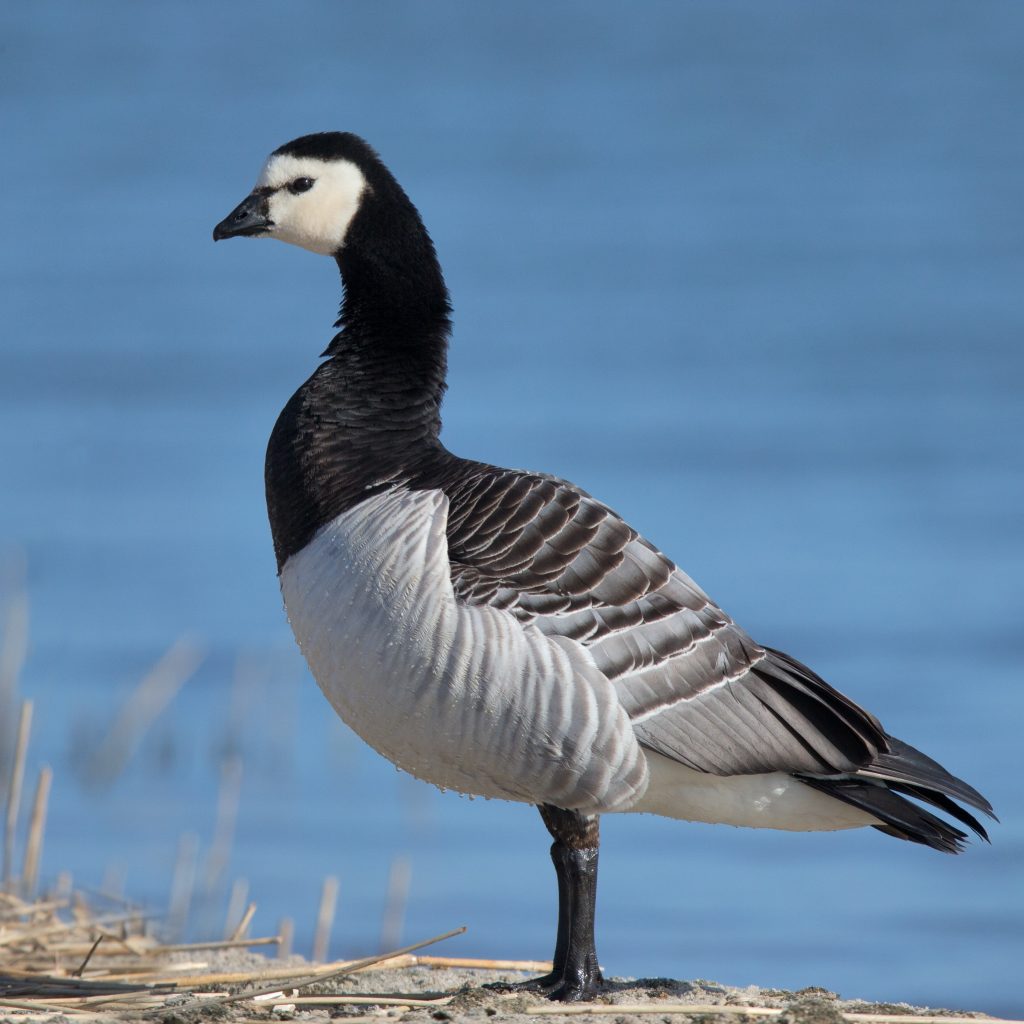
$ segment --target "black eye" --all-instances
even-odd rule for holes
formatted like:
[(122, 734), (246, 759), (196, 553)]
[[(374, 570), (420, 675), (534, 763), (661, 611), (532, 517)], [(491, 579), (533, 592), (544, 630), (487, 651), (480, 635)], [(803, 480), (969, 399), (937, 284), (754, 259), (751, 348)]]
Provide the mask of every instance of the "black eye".
[(292, 194), (297, 194), (305, 192), (312, 188), (314, 183), (314, 179), (307, 177), (300, 177), (289, 183), (287, 187)]

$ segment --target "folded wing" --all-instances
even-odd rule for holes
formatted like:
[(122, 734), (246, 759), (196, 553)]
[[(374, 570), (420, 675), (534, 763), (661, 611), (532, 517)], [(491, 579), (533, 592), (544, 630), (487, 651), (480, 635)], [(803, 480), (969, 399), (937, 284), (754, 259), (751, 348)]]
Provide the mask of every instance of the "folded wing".
[(642, 744), (696, 770), (723, 775), (784, 771), (833, 774), (858, 769), (888, 749), (884, 732), (876, 720), (805, 667), (752, 641), (690, 578), (607, 507), (566, 482), (549, 477), (463, 463), (463, 475), (445, 486), (450, 502), (448, 534), (453, 585), (461, 600), (504, 608), (545, 633), (575, 640), (588, 650), (598, 667), (612, 682)]

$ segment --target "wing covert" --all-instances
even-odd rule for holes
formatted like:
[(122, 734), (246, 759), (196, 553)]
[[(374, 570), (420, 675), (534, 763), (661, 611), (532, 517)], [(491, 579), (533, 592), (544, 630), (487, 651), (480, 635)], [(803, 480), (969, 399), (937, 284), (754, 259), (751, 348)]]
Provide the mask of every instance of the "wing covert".
[(615, 688), (641, 744), (697, 770), (723, 775), (791, 771), (829, 774), (857, 769), (886, 749), (885, 735), (877, 721), (798, 662), (755, 643), (684, 572), (607, 507), (571, 484), (551, 477), (464, 463), (469, 471), (444, 487), (450, 502), (448, 537), (453, 587), (459, 600), (504, 609), (548, 635), (573, 640), (583, 646)]

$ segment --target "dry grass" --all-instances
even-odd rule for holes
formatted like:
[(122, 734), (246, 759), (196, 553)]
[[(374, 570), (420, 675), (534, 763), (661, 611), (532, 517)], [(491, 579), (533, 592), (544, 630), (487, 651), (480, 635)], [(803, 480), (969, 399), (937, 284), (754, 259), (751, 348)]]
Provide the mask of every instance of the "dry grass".
[[(150, 922), (136, 911), (107, 914), (94, 912), (79, 893), (72, 901), (56, 900), (25, 901), (9, 893), (0, 893), (0, 1007), (40, 1014), (104, 1014), (127, 1018), (173, 1007), (175, 1012), (218, 1004), (250, 1002), (265, 1009), (304, 998), (316, 1000), (318, 1005), (409, 1003), (407, 998), (348, 996), (300, 996), (302, 990), (361, 971), (421, 965), (521, 970), (544, 969), (547, 965), (531, 962), (455, 959), (413, 956), (415, 951), (462, 933), (460, 928), (390, 952), (362, 959), (318, 965), (268, 966), (227, 973), (210, 971), (201, 955), (209, 950), (278, 945), (280, 936), (165, 945), (149, 933)], [(411, 1000), (416, 1003), (445, 1004), (446, 996), (435, 1000)]]

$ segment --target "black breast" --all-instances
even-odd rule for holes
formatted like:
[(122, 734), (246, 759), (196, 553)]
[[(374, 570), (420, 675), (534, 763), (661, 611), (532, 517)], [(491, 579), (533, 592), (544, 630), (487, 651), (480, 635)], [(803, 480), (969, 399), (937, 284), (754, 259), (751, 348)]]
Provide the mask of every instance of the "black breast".
[(418, 399), (375, 380), (373, 387), (341, 357), (325, 361), (288, 401), (278, 418), (268, 444), (265, 466), (266, 497), (278, 569), (313, 538), (321, 527), (371, 495), (392, 486), (443, 475), (443, 466), (454, 459), (438, 441), (440, 394), (433, 398), (421, 390)]

